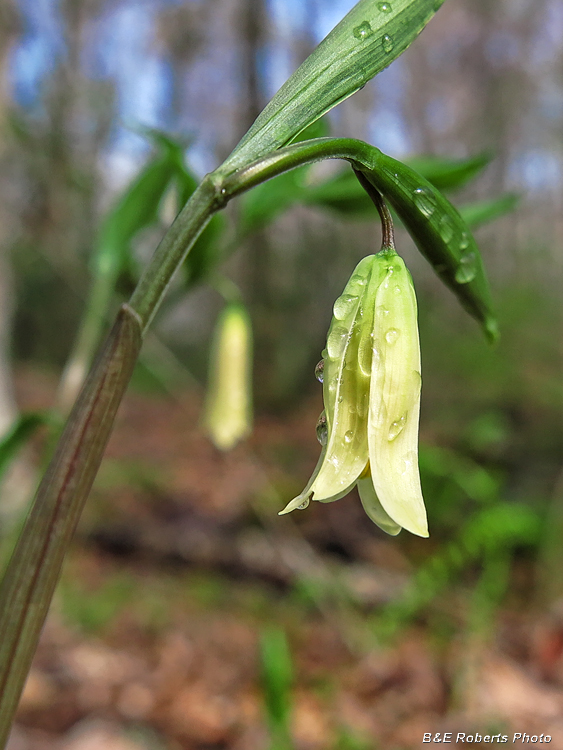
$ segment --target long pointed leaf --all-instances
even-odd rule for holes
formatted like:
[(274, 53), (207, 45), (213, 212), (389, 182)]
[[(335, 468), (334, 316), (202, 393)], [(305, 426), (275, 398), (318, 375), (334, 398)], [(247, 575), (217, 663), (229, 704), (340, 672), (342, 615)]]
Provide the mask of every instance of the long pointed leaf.
[(339, 103), (353, 94), (400, 55), (412, 42), (445, 0), (391, 0), (385, 3), (378, 0), (360, 0), (345, 17), (328, 35), (281, 88), (262, 112), (237, 147), (217, 172), (225, 175), (266, 154), (292, 142), (298, 134)]

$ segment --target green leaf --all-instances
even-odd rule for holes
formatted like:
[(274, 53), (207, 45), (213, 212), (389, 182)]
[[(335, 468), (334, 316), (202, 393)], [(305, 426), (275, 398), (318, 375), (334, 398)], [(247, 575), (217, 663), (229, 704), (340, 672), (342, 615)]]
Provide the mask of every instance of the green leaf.
[(437, 188), (441, 190), (451, 190), (461, 187), (478, 175), (491, 161), (491, 154), (483, 153), (467, 159), (457, 160), (438, 157), (419, 156), (405, 159), (406, 164), (423, 176)]
[[(240, 226), (240, 232), (243, 236), (248, 233), (265, 227), (278, 216), (300, 200), (305, 190), (304, 185), (306, 177), (311, 165), (306, 166), (284, 173), (269, 181), (261, 184), (243, 195), (241, 201)], [(326, 118), (322, 118), (309, 126), (295, 138), (295, 142), (302, 142), (313, 138), (326, 137), (329, 131), (328, 123)]]
[(29, 412), (31, 413), (22, 414), (14, 424), (10, 430), (0, 442), (0, 479), (3, 475), (19, 450), (25, 445), (35, 432), (38, 427), (48, 422), (48, 415), (38, 412)]
[[(373, 219), (377, 214), (374, 204), (351, 172), (347, 169), (317, 185), (310, 186), (301, 196), (301, 201), (309, 205), (315, 205), (328, 208), (349, 218), (362, 219)], [(451, 189), (462, 186), (477, 175), (490, 160), (489, 155), (478, 155), (465, 160), (454, 160), (430, 157), (414, 157), (407, 159), (405, 163), (424, 177), (438, 189)]]
[(473, 203), (460, 207), (459, 212), (469, 227), (475, 227), (489, 222), (505, 214), (514, 211), (520, 201), (521, 196), (514, 193), (505, 193), (499, 197), (491, 200), (482, 201)]
[(241, 200), (240, 231), (242, 235), (265, 227), (278, 216), (300, 200), (303, 193), (303, 184), (305, 176), (310, 167), (308, 165), (285, 173), (259, 185), (244, 195)]
[(216, 173), (225, 176), (268, 153), (292, 142), (298, 134), (339, 103), (353, 94), (400, 55), (412, 42), (442, 4), (444, 0), (391, 0), (385, 3), (378, 0), (360, 0), (337, 26), (327, 36), (282, 87), (262, 112), (236, 148)]
[(491, 305), (490, 292), (481, 257), (475, 241), (462, 217), (447, 199), (427, 180), (406, 165), (376, 150), (373, 169), (362, 173), (369, 181), (390, 203), (404, 224), (421, 253), (425, 256), (441, 279), (456, 295), (467, 311), (481, 323), (488, 338), (495, 341), (499, 333)]
[(176, 163), (169, 152), (151, 160), (122, 196), (117, 204), (103, 220), (98, 236), (94, 260), (95, 266), (104, 272), (111, 267), (117, 274), (131, 268), (130, 244), (134, 236), (142, 229), (153, 224), (156, 220), (161, 200), (176, 170)]

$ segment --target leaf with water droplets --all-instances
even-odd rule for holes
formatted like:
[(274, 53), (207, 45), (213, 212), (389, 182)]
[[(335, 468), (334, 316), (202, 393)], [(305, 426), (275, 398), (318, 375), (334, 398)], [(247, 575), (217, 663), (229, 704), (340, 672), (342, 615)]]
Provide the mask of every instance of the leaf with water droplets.
[(237, 147), (215, 174), (227, 175), (272, 151), (288, 144), (309, 125), (362, 87), (401, 54), (413, 41), (437, 10), (436, 0), (393, 0), (386, 2), (371, 0), (360, 0), (320, 44), (281, 88), (259, 116)]
[(481, 323), (489, 339), (494, 340), (498, 335), (496, 322), (492, 309), (490, 292), (481, 257), (475, 241), (462, 217), (447, 199), (428, 181), (409, 167), (375, 149), (372, 171), (365, 171), (364, 175), (384, 196), (393, 207), (405, 225), (420, 251), (431, 264), (439, 277), (454, 292), (468, 312)]

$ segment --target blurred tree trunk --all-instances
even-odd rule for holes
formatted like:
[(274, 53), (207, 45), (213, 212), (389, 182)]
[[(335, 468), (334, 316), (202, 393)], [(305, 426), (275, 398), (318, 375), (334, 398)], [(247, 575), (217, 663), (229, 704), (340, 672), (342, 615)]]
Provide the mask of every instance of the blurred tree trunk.
[[(251, 311), (254, 333), (254, 363), (255, 397), (259, 405), (269, 402), (273, 353), (276, 347), (275, 308), (271, 283), (272, 263), (272, 249), (267, 230), (254, 232), (247, 240), (247, 268), (245, 284), (248, 288), (247, 297)], [(241, 54), (241, 70), (244, 96), (241, 110), (242, 136), (258, 116), (264, 105), (260, 82), (259, 61), (260, 48), (265, 44), (266, 13), (263, 0), (242, 0), (240, 16)]]
[[(9, 254), (11, 243), (16, 230), (14, 211), (10, 210), (11, 201), (9, 171), (6, 167), (9, 157), (9, 101), (6, 86), (9, 76), (3, 75), (0, 79), (5, 84), (0, 90), (0, 174), (4, 176), (0, 183), (0, 440), (8, 432), (18, 416), (18, 410), (15, 398), (11, 354), (12, 330), (14, 307), (14, 287)], [(0, 486), (0, 536), (14, 514), (28, 497), (34, 481), (33, 469), (25, 457), (21, 457), (12, 463)], [(0, 7), (0, 71), (6, 70), (8, 63), (8, 53), (18, 32), (18, 23), (15, 9), (11, 0), (6, 0)]]

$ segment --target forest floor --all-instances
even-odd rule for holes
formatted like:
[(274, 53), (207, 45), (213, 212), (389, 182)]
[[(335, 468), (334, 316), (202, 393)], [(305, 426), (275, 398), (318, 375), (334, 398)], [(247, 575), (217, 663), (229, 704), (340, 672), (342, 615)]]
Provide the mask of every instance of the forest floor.
[[(427, 607), (383, 637), (377, 626), (389, 605), (400, 598), (418, 562), (438, 543), (401, 534), (397, 540), (386, 536), (367, 520), (355, 495), (329, 505), (313, 504), (305, 511), (278, 518), (277, 513), (301, 489), (318, 456), (313, 429), (321, 406), (317, 398), (287, 417), (260, 417), (251, 440), (225, 456), (214, 449), (200, 431), (200, 399), (191, 393), (176, 399), (162, 394), (132, 392), (124, 401), (102, 468), (68, 559), (20, 706), (8, 750), (271, 750), (261, 671), (259, 640), (276, 628), (287, 634), (295, 674), (290, 694), (293, 750), (408, 750), (425, 747), (438, 732), (457, 747), (520, 746), (550, 741), (550, 747), (563, 750), (563, 619), (558, 611), (542, 611), (531, 605), (529, 562), (515, 560), (511, 581), (515, 593), (479, 627), (469, 627), (470, 591), (466, 580), (446, 589)], [(50, 378), (23, 370), (18, 380), (19, 400), (26, 408), (45, 408), (51, 401), (54, 387)], [(41, 435), (29, 453), (39, 455)]]

